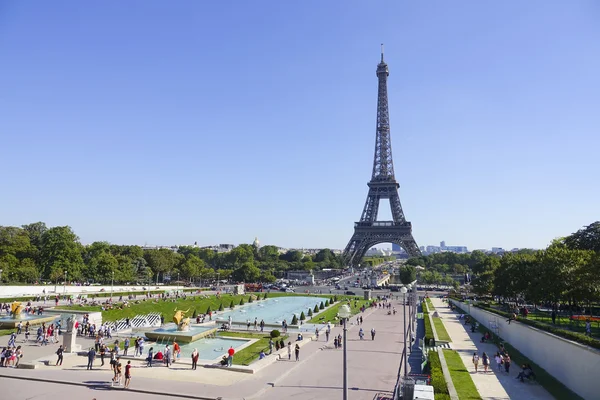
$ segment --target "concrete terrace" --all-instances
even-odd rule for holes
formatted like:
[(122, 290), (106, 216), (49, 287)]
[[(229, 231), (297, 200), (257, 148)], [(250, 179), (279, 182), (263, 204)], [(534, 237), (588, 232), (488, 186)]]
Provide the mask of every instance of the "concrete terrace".
[[(223, 369), (200, 368), (196, 371), (190, 371), (188, 363), (176, 363), (170, 370), (164, 367), (146, 368), (142, 359), (133, 362), (131, 392), (141, 392), (168, 394), (172, 397), (240, 399), (244, 398), (279, 399), (287, 396), (305, 399), (319, 399), (342, 396), (342, 351), (333, 349), (333, 337), (342, 333), (342, 327), (332, 327), (332, 333), (329, 343), (325, 343), (325, 334), (320, 335), (319, 341), (309, 341), (300, 349), (300, 362), (287, 361), (287, 350), (282, 351), (285, 357), (265, 366), (254, 374), (239, 373)], [(394, 316), (381, 309), (370, 309), (363, 313), (365, 340), (359, 341), (356, 318), (352, 318), (348, 333), (349, 398), (353, 400), (365, 399), (371, 400), (381, 393), (389, 396), (394, 389), (403, 346), (403, 321), (400, 301), (394, 300), (393, 304), (400, 312)], [(32, 391), (39, 385), (57, 388), (52, 381), (69, 383), (85, 390), (111, 389), (110, 382), (112, 375), (107, 360), (103, 369), (90, 371), (85, 370), (86, 357), (67, 355), (62, 368), (51, 366), (28, 370), (8, 368), (0, 369), (3, 380), (13, 385), (16, 380), (4, 378), (9, 377), (26, 379)], [(45, 347), (25, 346), (26, 361), (48, 359), (52, 365), (56, 359), (55, 353), (58, 344)], [(371, 342), (369, 332), (372, 327), (377, 331), (375, 340)], [(78, 339), (84, 348), (91, 346), (91, 341)], [(9, 338), (3, 337), (2, 344)], [(98, 359), (94, 365), (101, 364)], [(45, 397), (50, 399), (63, 397)]]

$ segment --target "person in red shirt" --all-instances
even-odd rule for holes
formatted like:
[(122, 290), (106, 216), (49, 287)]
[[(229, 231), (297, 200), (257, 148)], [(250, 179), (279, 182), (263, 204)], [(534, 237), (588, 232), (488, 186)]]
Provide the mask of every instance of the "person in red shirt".
[(125, 369), (125, 381), (124, 388), (127, 389), (130, 383), (131, 377), (131, 361), (128, 361), (128, 362)]
[(230, 367), (232, 366), (233, 358), (234, 353), (235, 355), (235, 349), (234, 351), (233, 347), (230, 347), (228, 351), (228, 361), (227, 366)]

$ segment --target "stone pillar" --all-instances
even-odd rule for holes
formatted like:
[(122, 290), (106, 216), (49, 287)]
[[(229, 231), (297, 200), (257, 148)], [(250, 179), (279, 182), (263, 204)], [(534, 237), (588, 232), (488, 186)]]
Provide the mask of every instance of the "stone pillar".
[(364, 290), (364, 300), (371, 300), (371, 291), (369, 290)]
[(63, 334), (63, 346), (64, 352), (69, 353), (75, 352), (79, 350), (80, 346), (76, 345), (76, 338), (77, 334), (76, 331), (70, 331), (72, 332), (67, 332)]

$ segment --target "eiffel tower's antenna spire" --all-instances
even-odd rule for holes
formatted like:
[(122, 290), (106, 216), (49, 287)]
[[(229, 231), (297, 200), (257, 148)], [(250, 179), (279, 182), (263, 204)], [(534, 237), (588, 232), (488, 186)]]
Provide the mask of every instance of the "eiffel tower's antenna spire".
[(384, 45), (385, 44), (381, 43), (381, 63), (384, 63)]

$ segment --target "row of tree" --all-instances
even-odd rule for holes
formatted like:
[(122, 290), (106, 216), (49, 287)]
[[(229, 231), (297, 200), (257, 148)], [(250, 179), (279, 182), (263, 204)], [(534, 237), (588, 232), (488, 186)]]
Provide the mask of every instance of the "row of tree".
[(273, 282), (276, 276), (290, 269), (317, 270), (324, 268), (340, 268), (343, 264), (341, 258), (328, 249), (323, 249), (313, 256), (306, 255), (299, 251), (291, 251), (281, 254), (276, 246), (265, 246), (258, 248), (244, 243), (225, 253), (218, 253), (210, 249), (191, 246), (179, 248), (177, 252), (167, 249), (143, 249), (138, 246), (116, 245), (98, 241), (84, 247), (70, 227), (66, 226), (49, 228), (41, 221), (21, 227), (0, 226), (0, 281), (30, 283), (45, 281), (56, 282), (65, 280), (70, 281), (107, 283), (113, 281), (119, 283), (145, 282), (177, 279), (189, 281), (221, 279), (231, 278), (239, 282)]
[[(505, 254), (501, 256), (471, 253), (470, 258), (460, 255), (469, 272), (473, 273), (472, 287), (474, 292), (480, 295), (492, 294), (509, 299), (524, 299), (535, 303), (546, 302), (563, 302), (579, 305), (600, 300), (600, 222), (596, 222), (564, 238), (556, 240), (544, 250), (535, 251), (531, 250)], [(437, 253), (431, 256), (412, 259), (408, 262), (412, 264), (418, 261), (427, 261), (429, 266), (441, 264), (432, 264), (442, 259)], [(429, 273), (435, 275), (438, 271), (434, 268)], [(477, 261), (473, 262), (474, 254)]]

